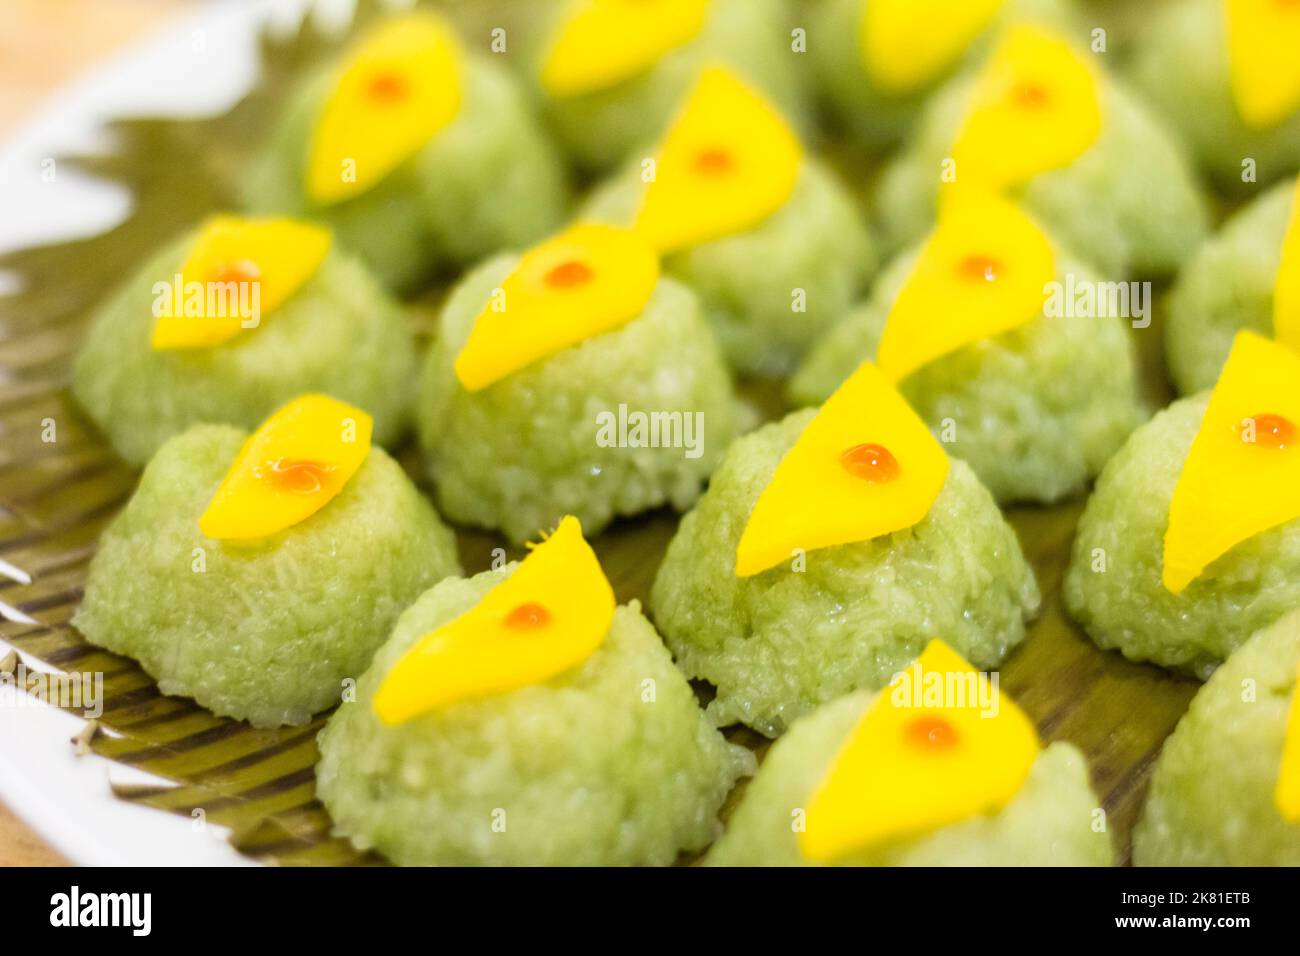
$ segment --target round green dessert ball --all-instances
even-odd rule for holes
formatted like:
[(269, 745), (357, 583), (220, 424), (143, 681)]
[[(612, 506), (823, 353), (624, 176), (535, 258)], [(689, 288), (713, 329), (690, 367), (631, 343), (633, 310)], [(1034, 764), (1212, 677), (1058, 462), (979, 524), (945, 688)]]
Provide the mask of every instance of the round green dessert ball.
[(1273, 333), (1274, 295), (1287, 228), (1294, 211), (1297, 183), (1292, 180), (1272, 187), (1232, 216), (1218, 233), (1207, 240), (1183, 268), (1168, 300), (1165, 346), (1170, 372), (1181, 394), (1189, 394), (1214, 386), (1238, 331), (1249, 330), (1271, 337)]
[(861, 23), (872, 0), (827, 0), (810, 7), (809, 46), (808, 55), (819, 94), (836, 126), (860, 143), (876, 147), (895, 145), (909, 131), (929, 96), (956, 72), (984, 59), (997, 32), (1011, 22), (1036, 21), (1063, 27), (1074, 24), (1077, 14), (1073, 0), (1014, 0), (1003, 5), (1000, 12), (952, 65), (916, 89), (899, 91), (880, 86), (867, 69), (861, 42)]
[(372, 448), (363, 465), (332, 500), (308, 519), (268, 537), (245, 543), (204, 538), (197, 523), (249, 435), (231, 426), (197, 426), (165, 443), (144, 471), (137, 492), (101, 538), (73, 624), (92, 643), (139, 661), (165, 694), (191, 697), (218, 715), (244, 719), (256, 726), (299, 724), (340, 701), (344, 678), (359, 678), (402, 610), (436, 581), (459, 571), (454, 538), (396, 463), (380, 448)]
[(1103, 471), (1080, 521), (1063, 590), (1067, 609), (1101, 648), (1119, 650), (1131, 660), (1149, 661), (1207, 678), (1238, 644), (1300, 604), (1300, 520), (1292, 520), (1238, 544), (1216, 560), (1178, 596), (1168, 591), (1162, 583), (1163, 542), (1175, 486), (1209, 400), (1208, 393), (1177, 401), (1135, 432)]
[(1231, 89), (1223, 0), (1177, 0), (1154, 12), (1140, 43), (1134, 45), (1135, 54), (1128, 74), (1133, 84), (1161, 116), (1188, 143), (1197, 160), (1219, 188), (1238, 194), (1253, 191), (1258, 183), (1268, 183), (1300, 170), (1300, 108), (1274, 125), (1253, 128), (1242, 120)]
[(512, 76), (504, 67), (480, 57), (466, 55), (463, 62), (463, 99), (459, 114), (416, 153), (365, 192), (332, 205), (316, 205), (304, 192), (313, 125), (335, 78), (331, 70), (310, 78), (291, 102), (261, 156), (243, 180), (244, 205), (253, 212), (301, 215), (330, 225), (342, 243), (364, 260), (389, 289), (405, 294), (416, 289), (441, 270), (467, 264), (502, 248), (528, 244), (557, 226), (565, 214), (568, 197), (567, 178), (553, 146), (540, 127)]
[(140, 466), (168, 439), (199, 423), (224, 423), (252, 429), (283, 404), (303, 393), (325, 392), (357, 406), (373, 415), (375, 443), (391, 445), (400, 438), (408, 421), (416, 371), (413, 337), (400, 308), (384, 291), (361, 262), (336, 247), (330, 250), (314, 275), (280, 305), (260, 318), (258, 328), (241, 332), (224, 344), (205, 348), (156, 350), (150, 341), (154, 323), (155, 283), (174, 281), (194, 240), (193, 235), (164, 249), (128, 280), (96, 313), (74, 365), (71, 392), (124, 460)]
[(476, 392), (463, 388), (453, 366), (480, 312), (519, 260), (515, 255), (496, 256), (469, 274), (452, 293), (443, 311), (438, 336), (427, 357), (421, 381), (418, 415), (421, 440), (442, 512), (454, 522), (501, 530), (514, 541), (528, 541), (569, 513), (579, 518), (586, 533), (594, 536), (617, 516), (629, 516), (667, 504), (681, 510), (691, 505), (737, 429), (738, 406), (727, 371), (693, 293), (672, 280), (660, 279), (641, 313), (626, 324), (537, 361)]
[(372, 709), (374, 694), (388, 671), (418, 639), (469, 610), (516, 565), (466, 578), (449, 578), (422, 596), (399, 620), (392, 635), (357, 686), (356, 700), (340, 707), (320, 736), (321, 760), (317, 768), (318, 792), (337, 826), (358, 847), (376, 849), (393, 862), (410, 865), (668, 865), (680, 854), (707, 846), (720, 828), (716, 813), (738, 777), (752, 772), (753, 757), (747, 750), (727, 743), (705, 718), (690, 687), (635, 603), (617, 608), (610, 631), (599, 648), (582, 664), (544, 683), (447, 706), (392, 726), (383, 724)]
[[(1096, 141), (1069, 165), (1034, 176), (1020, 191), (1021, 204), (1058, 240), (1112, 281), (1132, 275), (1162, 275), (1174, 272), (1196, 247), (1208, 229), (1208, 211), (1181, 148), (1135, 98), (1109, 78), (1100, 78), (1102, 129)], [(963, 76), (937, 92), (929, 102), (908, 145), (884, 168), (874, 199), (888, 241), (896, 247), (921, 239), (933, 225), (944, 160), (950, 156), (972, 86), (972, 79)]]
[(879, 689), (916, 657), (936, 634), (978, 668), (994, 667), (1024, 637), (1025, 623), (1039, 608), (1039, 591), (1014, 533), (968, 465), (952, 460), (946, 483), (926, 517), (913, 527), (868, 541), (809, 551), (798, 570), (794, 561), (743, 579), (735, 574), (736, 548), (754, 503), (770, 481), (780, 461), (816, 413), (804, 409), (734, 441), (696, 507), (685, 516), (668, 549), (653, 586), (651, 606), (657, 624), (686, 675), (713, 683), (718, 693), (707, 710), (718, 725), (741, 722), (770, 737), (782, 733), (793, 720), (822, 703), (859, 688)]
[[(665, 271), (694, 289), (733, 369), (743, 374), (772, 377), (788, 374), (818, 336), (840, 319), (867, 284), (877, 265), (873, 242), (853, 200), (836, 176), (817, 159), (806, 158), (792, 194), (784, 205), (755, 228), (666, 255)], [(585, 218), (627, 225), (635, 215), (643, 188), (639, 163), (595, 190), (585, 206)]]
[(555, 31), (573, 5), (564, 0), (540, 0), (535, 28), (526, 34), (527, 49), (521, 61), (529, 83), (534, 87), (543, 115), (561, 146), (575, 165), (590, 173), (608, 170), (627, 158), (634, 149), (657, 139), (691, 88), (701, 69), (720, 64), (731, 68), (774, 100), (788, 116), (797, 117), (804, 115), (804, 97), (796, 55), (791, 48), (790, 19), (783, 0), (712, 0), (702, 30), (689, 41), (663, 54), (651, 67), (602, 90), (554, 97), (541, 88), (539, 75)]
[[(1091, 790), (1087, 766), (1081, 754), (1069, 743), (1053, 743), (1040, 753), (1019, 793), (1000, 811), (950, 824), (923, 835), (895, 840), (848, 854), (834, 863), (845, 866), (1109, 866), (1113, 858), (1108, 835), (1092, 828), (1099, 803)], [(793, 822), (815, 791), (874, 695), (860, 691), (834, 701), (795, 721), (788, 733), (773, 745), (729, 821), (726, 831), (704, 860), (712, 866), (815, 866), (802, 855)]]
[(1167, 739), (1154, 769), (1146, 804), (1133, 836), (1133, 861), (1140, 866), (1300, 866), (1300, 823), (1285, 821), (1274, 799), (1289, 716), (1297, 691), (1297, 666), (1300, 661), (1300, 617), (1293, 613), (1245, 641), (1200, 689), (1172, 735)]
[[(1133, 347), (1123, 318), (1041, 316), (1014, 330), (963, 347), (924, 366), (902, 380), (901, 391), (951, 453), (967, 462), (998, 501), (1052, 502), (1082, 491), (1145, 416), (1138, 395)], [(789, 385), (790, 397), (799, 404), (812, 405), (823, 403), (863, 360), (874, 359), (890, 311), (920, 252), (914, 249), (898, 257), (882, 274), (868, 300), (853, 310), (820, 340)], [(1058, 255), (1058, 280), (1065, 289), (1068, 276), (1076, 283), (1097, 283), (1091, 270)]]

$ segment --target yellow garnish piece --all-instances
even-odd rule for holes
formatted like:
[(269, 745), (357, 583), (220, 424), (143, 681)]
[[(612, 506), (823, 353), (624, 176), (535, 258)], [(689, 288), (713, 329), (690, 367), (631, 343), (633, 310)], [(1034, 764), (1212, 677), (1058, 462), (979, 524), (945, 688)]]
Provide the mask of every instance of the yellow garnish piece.
[(159, 313), (152, 330), (150, 344), (154, 350), (198, 349), (220, 345), (257, 325), (315, 275), (330, 248), (333, 237), (328, 230), (309, 223), (286, 218), (254, 219), (220, 215), (209, 218), (202, 226), (178, 275), (166, 277), (167, 291), (155, 299)]
[(1238, 333), (1186, 459), (1172, 497), (1163, 551), (1163, 584), (1171, 593), (1180, 594), (1208, 565), (1240, 542), (1300, 516), (1300, 354), (1261, 336), (1245, 331)]
[(969, 344), (1014, 329), (1042, 315), (1045, 285), (1054, 279), (1055, 265), (1050, 241), (1034, 221), (1011, 202), (988, 193), (959, 190), (944, 203), (936, 228), (924, 244), (917, 262), (892, 307), (877, 352), (878, 368), (895, 383), (925, 364)]
[(663, 55), (693, 39), (705, 25), (710, 0), (575, 0), (553, 36), (541, 69), (541, 82), (544, 90), (556, 97), (572, 96), (607, 89), (652, 67)]
[(999, 811), (1020, 791), (1040, 751), (1036, 730), (1023, 711), (941, 640), (935, 639), (913, 665), (877, 695), (843, 745), (808, 803), (805, 830), (799, 834), (800, 850), (808, 860), (825, 861), (890, 840), (918, 835), (979, 815)]
[(860, 44), (866, 69), (876, 85), (885, 90), (898, 93), (913, 91), (930, 83), (950, 67), (968, 47), (989, 25), (1003, 5), (1003, 0), (906, 0), (866, 0), (860, 25)]
[(755, 504), (737, 547), (736, 574), (745, 578), (792, 558), (795, 549), (809, 550), (867, 540), (912, 526), (924, 518), (944, 485), (949, 467), (947, 455), (914, 411), (875, 366), (866, 361), (828, 399), (783, 458)]
[(200, 531), (209, 539), (261, 539), (293, 526), (319, 511), (341, 491), (367, 458), (371, 445), (372, 419), (366, 412), (322, 394), (306, 394), (290, 402), (267, 419), (241, 448), (199, 522)]
[(555, 532), (532, 550), (511, 575), (489, 591), (475, 607), (417, 641), (386, 674), (374, 698), (373, 707), (381, 722), (391, 726), (461, 701), (500, 694), (546, 681), (582, 663), (602, 644), (610, 628), (616, 603), (611, 587), (576, 518), (570, 516), (563, 519)]
[(1300, 668), (1298, 668), (1289, 708), (1279, 775), (1275, 790), (1275, 804), (1283, 819), (1290, 823), (1300, 823)]
[(1292, 207), (1289, 223), (1283, 244), (1278, 274), (1275, 285), (1273, 322), (1275, 338), (1279, 341), (1300, 352), (1300, 179)]
[(716, 67), (705, 69), (662, 142), (655, 161), (655, 179), (647, 186), (636, 224), (660, 252), (670, 252), (743, 231), (758, 225), (790, 200), (802, 166), (803, 149), (791, 128), (773, 105), (726, 68)]
[(1231, 88), (1238, 112), (1248, 126), (1262, 128), (1276, 125), (1300, 107), (1300, 4), (1291, 0), (1226, 0), (1225, 7)]
[(603, 224), (579, 223), (527, 251), (477, 318), (453, 368), (466, 390), (479, 390), (532, 363), (630, 321), (642, 312), (658, 281), (660, 269), (657, 255), (636, 231)]
[(461, 52), (453, 31), (439, 16), (416, 12), (388, 19), (363, 36), (347, 55), (332, 90), (321, 109), (312, 134), (306, 172), (306, 194), (315, 203), (327, 205), (351, 198), (374, 187), (390, 172), (424, 146), (459, 114), (462, 100)]
[(953, 149), (958, 183), (1000, 189), (1020, 186), (1041, 173), (1071, 164), (1095, 142), (1101, 130), (1100, 83), (1089, 63), (1067, 41), (1035, 26), (1021, 25), (1010, 28), (976, 82)]

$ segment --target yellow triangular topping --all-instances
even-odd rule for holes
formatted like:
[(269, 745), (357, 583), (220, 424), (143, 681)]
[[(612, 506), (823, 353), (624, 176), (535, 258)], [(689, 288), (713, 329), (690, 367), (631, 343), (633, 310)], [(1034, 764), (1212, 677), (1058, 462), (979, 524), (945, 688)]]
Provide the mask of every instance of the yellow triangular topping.
[(308, 394), (295, 399), (272, 414), (244, 444), (199, 522), (201, 533), (213, 539), (260, 539), (298, 524), (321, 509), (340, 492), (369, 456), (373, 419), (364, 411), (324, 395)]
[(508, 578), (489, 591), (475, 607), (417, 641), (386, 675), (373, 700), (374, 711), (385, 724), (393, 725), (460, 701), (491, 696), (542, 683), (582, 663), (602, 644), (610, 628), (616, 605), (614, 594), (575, 517), (564, 517), (554, 534), (533, 549)]
[(1045, 285), (1053, 280), (1055, 269), (1051, 242), (1034, 221), (1010, 202), (990, 194), (963, 190), (953, 193), (941, 211), (937, 227), (925, 243), (918, 260), (891, 309), (877, 352), (878, 367), (895, 383), (935, 359), (971, 343), (1009, 331), (1042, 315)]
[(846, 741), (808, 802), (805, 830), (799, 834), (800, 850), (808, 860), (825, 861), (890, 840), (914, 836), (979, 815), (998, 812), (1020, 791), (1040, 751), (1035, 726), (1014, 702), (999, 693), (985, 675), (975, 670), (945, 643), (934, 639), (915, 663), (878, 694)]
[(866, 361), (829, 398), (782, 459), (771, 480), (755, 503), (736, 550), (736, 575), (746, 577), (792, 559), (796, 548), (805, 551), (867, 540), (913, 526), (925, 517), (944, 485), (949, 467), (948, 457), (923, 422), (875, 366)]
[(1021, 25), (1010, 28), (975, 84), (965, 116), (953, 148), (957, 182), (999, 189), (1020, 186), (1041, 173), (1071, 164), (1095, 142), (1101, 130), (1099, 82), (1090, 65), (1067, 41), (1034, 26)]
[(651, 67), (666, 53), (692, 40), (704, 26), (708, 14), (709, 0), (574, 0), (554, 35), (540, 71), (543, 89), (554, 96), (572, 96), (606, 89)]
[(660, 269), (657, 255), (635, 231), (602, 224), (580, 223), (526, 252), (478, 317), (454, 365), (458, 379), (467, 390), (479, 390), (538, 360), (624, 324), (642, 313), (658, 281)]
[(1275, 791), (1275, 804), (1280, 814), (1287, 822), (1300, 824), (1300, 668), (1298, 668), (1289, 708), (1279, 775)]
[(1282, 250), (1274, 297), (1274, 335), (1279, 341), (1300, 352), (1300, 179), (1298, 185)]
[(462, 97), (461, 54), (454, 34), (442, 19), (429, 13), (411, 13), (387, 20), (362, 37), (349, 53), (320, 112), (311, 138), (306, 175), (307, 196), (317, 204), (332, 204), (366, 192), (427, 143), (459, 114)]
[(1234, 546), (1262, 532), (1300, 516), (1300, 355), (1255, 333), (1241, 332), (1236, 338), (1185, 461), (1172, 498), (1164, 544), (1163, 585), (1177, 595), (1211, 563)]
[(316, 225), (286, 218), (250, 219), (220, 215), (204, 222), (178, 275), (166, 277), (164, 290), (156, 287), (155, 310), (158, 317), (151, 334), (151, 347), (157, 350), (210, 348), (224, 343), (255, 327), (315, 275), (331, 246), (331, 232)]
[(1247, 125), (1258, 128), (1276, 125), (1300, 107), (1300, 4), (1289, 0), (1226, 0), (1226, 18), (1231, 86), (1238, 112)]
[(792, 129), (773, 105), (730, 71), (719, 67), (705, 69), (665, 137), (655, 159), (654, 178), (647, 186), (636, 224), (661, 252), (670, 252), (751, 229), (782, 207), (794, 192), (804, 153)]
[(986, 29), (1003, 5), (1004, 0), (897, 0), (870, 0), (865, 3), (860, 28), (860, 43), (866, 68), (874, 83), (883, 89), (900, 93), (915, 90), (930, 83), (951, 67), (976, 37)]

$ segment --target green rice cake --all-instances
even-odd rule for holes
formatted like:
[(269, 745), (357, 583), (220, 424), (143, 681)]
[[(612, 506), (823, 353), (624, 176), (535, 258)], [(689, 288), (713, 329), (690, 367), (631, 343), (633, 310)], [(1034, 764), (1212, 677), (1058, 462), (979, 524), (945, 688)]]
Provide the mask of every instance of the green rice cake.
[(661, 278), (641, 314), (624, 325), (539, 360), (478, 391), (467, 391), (457, 379), (453, 365), (481, 311), (520, 258), (501, 254), (474, 270), (455, 288), (442, 313), (439, 335), (429, 353), (422, 376), (418, 415), (420, 435), (441, 508), (455, 522), (503, 530), (514, 541), (524, 541), (553, 526), (567, 513), (577, 516), (588, 535), (595, 535), (617, 515), (631, 515), (669, 503), (682, 510), (691, 504), (737, 429), (737, 406), (727, 371), (693, 294), (674, 281)]
[(1080, 521), (1063, 587), (1067, 609), (1101, 648), (1120, 650), (1126, 657), (1188, 671), (1204, 679), (1247, 637), (1300, 605), (1300, 520), (1293, 520), (1241, 542), (1213, 562), (1177, 596), (1162, 584), (1163, 543), (1175, 486), (1209, 400), (1208, 393), (1175, 402), (1135, 432), (1105, 468)]
[[(739, 372), (769, 377), (788, 374), (818, 335), (837, 323), (874, 273), (877, 264), (873, 243), (851, 197), (832, 172), (816, 159), (806, 157), (793, 194), (779, 210), (749, 231), (698, 244), (665, 257), (664, 270), (695, 290), (731, 366)], [(596, 189), (584, 207), (585, 218), (625, 225), (634, 217), (643, 187), (638, 164)]]
[(949, 67), (915, 89), (896, 91), (880, 86), (866, 68), (862, 46), (861, 24), (870, 0), (826, 0), (812, 7), (808, 56), (813, 70), (818, 92), (836, 125), (855, 141), (875, 147), (890, 146), (901, 140), (911, 127), (930, 95), (955, 73), (985, 59), (993, 36), (1008, 22), (1030, 20), (1066, 27), (1076, 24), (1078, 12), (1074, 0), (1013, 0), (1004, 4), (991, 23)]
[(309, 78), (292, 100), (260, 158), (243, 179), (244, 203), (252, 212), (302, 215), (328, 224), (345, 246), (364, 259), (388, 288), (404, 293), (416, 290), (441, 269), (467, 264), (503, 248), (527, 244), (550, 230), (564, 215), (567, 199), (566, 173), (507, 69), (481, 57), (465, 55), (463, 100), (459, 114), (421, 149), (365, 192), (328, 206), (312, 204), (304, 190), (312, 128), (335, 78), (332, 69)]
[(753, 759), (747, 750), (728, 744), (704, 717), (692, 691), (636, 603), (618, 608), (605, 642), (580, 665), (544, 683), (447, 706), (393, 726), (383, 725), (370, 705), (381, 680), (415, 641), (470, 609), (516, 565), (464, 579), (448, 579), (423, 595), (398, 621), (392, 636), (358, 684), (356, 700), (340, 707), (321, 735), (317, 790), (339, 829), (359, 847), (376, 849), (395, 863), (415, 865), (667, 865), (683, 851), (703, 849), (718, 832), (717, 811), (738, 777), (752, 772)]
[(1246, 329), (1271, 337), (1274, 329), (1274, 295), (1284, 242), (1298, 191), (1295, 179), (1269, 189), (1231, 217), (1219, 232), (1206, 241), (1184, 267), (1168, 299), (1165, 346), (1171, 375), (1181, 394), (1194, 393), (1214, 386), (1237, 332)]
[[(1022, 205), (1058, 240), (1112, 281), (1134, 275), (1162, 275), (1174, 272), (1204, 237), (1209, 222), (1206, 205), (1179, 146), (1137, 100), (1112, 79), (1100, 79), (1102, 126), (1098, 139), (1071, 164), (1035, 176), (1020, 192)], [(888, 242), (894, 249), (919, 239), (932, 227), (943, 161), (950, 156), (972, 86), (970, 77), (959, 77), (931, 98), (908, 145), (883, 170), (874, 199)]]
[(400, 612), (430, 585), (459, 570), (453, 537), (395, 462), (379, 448), (372, 448), (362, 467), (332, 500), (307, 520), (267, 538), (245, 543), (213, 541), (200, 534), (198, 521), (248, 435), (229, 426), (197, 426), (165, 443), (145, 470), (135, 495), (102, 536), (73, 625), (92, 643), (138, 660), (165, 694), (189, 696), (218, 715), (246, 719), (256, 726), (302, 723), (341, 700), (344, 679), (360, 677)]
[(696, 507), (683, 518), (656, 578), (650, 601), (655, 620), (680, 666), (691, 677), (710, 681), (718, 691), (707, 711), (719, 726), (740, 722), (772, 737), (782, 733), (794, 719), (824, 702), (857, 689), (882, 687), (938, 633), (976, 667), (993, 668), (1024, 636), (1025, 622), (1039, 607), (1039, 592), (1015, 535), (967, 465), (953, 460), (944, 486), (928, 515), (913, 527), (868, 541), (810, 551), (803, 571), (783, 564), (746, 579), (735, 575), (736, 548), (755, 501), (771, 479), (780, 460), (816, 413), (805, 409), (734, 441)]
[(1300, 617), (1293, 613), (1248, 639), (1200, 689), (1172, 735), (1167, 739), (1154, 769), (1146, 803), (1133, 835), (1133, 860), (1140, 866), (1300, 866), (1300, 824), (1286, 822), (1279, 812), (1274, 797), (1289, 712), (1296, 693), (1297, 666), (1300, 661)]
[(804, 93), (789, 33), (793, 25), (784, 0), (711, 0), (704, 26), (694, 38), (662, 55), (651, 67), (606, 88), (573, 95), (551, 96), (540, 88), (541, 66), (561, 17), (573, 7), (565, 0), (532, 0), (539, 9), (534, 28), (525, 35), (526, 51), (521, 61), (541, 106), (542, 114), (571, 161), (587, 172), (607, 171), (629, 157), (635, 149), (657, 138), (691, 87), (702, 67), (720, 64), (731, 67), (773, 99), (788, 116), (804, 116)]
[[(1053, 502), (1081, 491), (1145, 416), (1137, 394), (1135, 358), (1124, 320), (1114, 317), (1043, 316), (1011, 331), (963, 347), (918, 369), (902, 381), (900, 390), (952, 454), (966, 461), (998, 500)], [(885, 268), (870, 297), (821, 338), (788, 386), (791, 398), (800, 405), (821, 404), (864, 359), (873, 359), (894, 301), (911, 273), (920, 251), (912, 248)], [(1058, 282), (1097, 283), (1091, 270), (1058, 254)]]
[[(1108, 866), (1113, 860), (1108, 835), (1093, 828), (1099, 803), (1091, 789), (1083, 756), (1069, 743), (1054, 743), (1041, 752), (1020, 792), (1000, 811), (948, 825), (920, 836), (895, 840), (847, 855), (835, 863), (848, 866)], [(729, 820), (728, 828), (705, 859), (708, 866), (810, 866), (801, 853), (793, 824), (871, 700), (872, 694), (860, 691), (831, 702), (795, 721), (788, 733), (773, 745)]]
[(72, 394), (124, 459), (140, 466), (169, 438), (198, 423), (224, 423), (252, 429), (277, 408), (301, 393), (326, 392), (364, 409), (374, 417), (375, 443), (392, 446), (404, 432), (414, 390), (414, 341), (401, 310), (357, 259), (333, 247), (315, 273), (283, 303), (261, 318), (259, 327), (210, 348), (157, 350), (152, 347), (154, 284), (174, 281), (197, 234), (193, 233), (153, 257), (98, 309), (74, 365)]
[(1238, 194), (1254, 193), (1258, 184), (1267, 184), (1300, 170), (1300, 109), (1278, 123), (1260, 128), (1248, 126), (1241, 118), (1231, 89), (1223, 0), (1178, 0), (1153, 12), (1127, 74), (1135, 87), (1170, 126), (1188, 143), (1197, 159), (1219, 188)]

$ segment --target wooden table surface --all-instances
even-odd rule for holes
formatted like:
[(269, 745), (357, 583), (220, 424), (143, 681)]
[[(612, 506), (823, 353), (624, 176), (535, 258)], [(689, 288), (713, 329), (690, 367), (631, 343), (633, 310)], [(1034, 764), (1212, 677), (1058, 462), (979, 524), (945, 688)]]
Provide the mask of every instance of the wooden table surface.
[[(0, 142), (30, 114), (36, 112), (55, 89), (73, 79), (78, 73), (172, 18), (198, 5), (194, 0), (6, 0), (3, 11), (4, 29), (0, 34)], [(0, 866), (62, 865), (65, 861), (0, 804)]]

